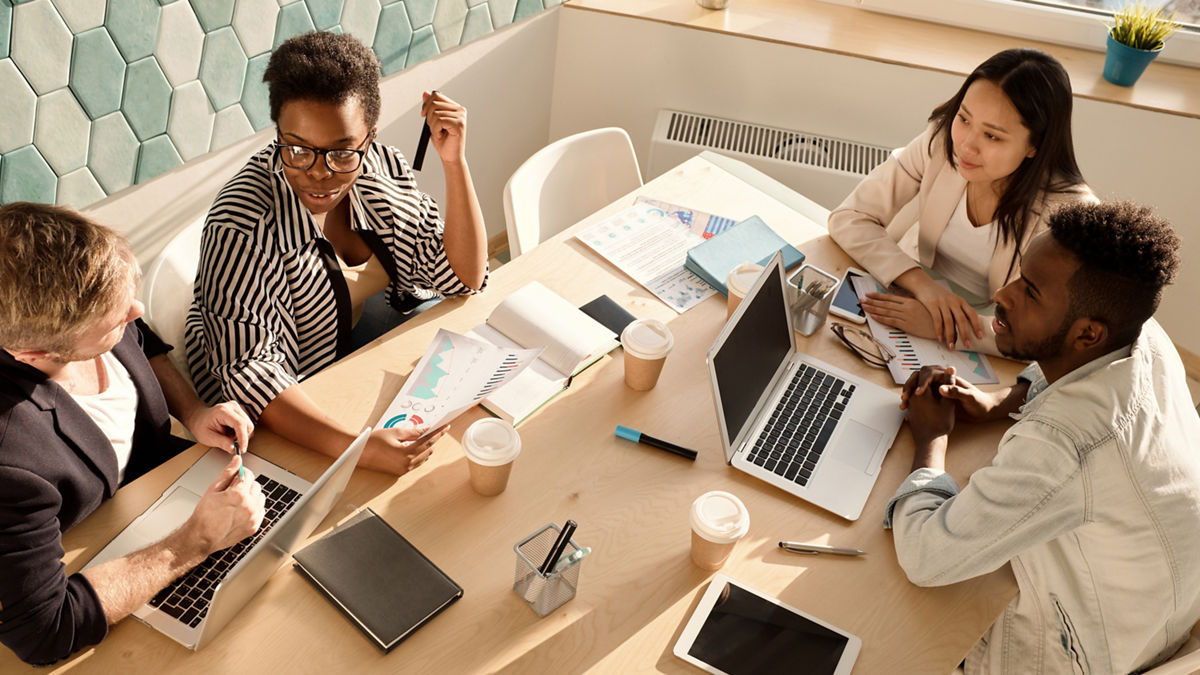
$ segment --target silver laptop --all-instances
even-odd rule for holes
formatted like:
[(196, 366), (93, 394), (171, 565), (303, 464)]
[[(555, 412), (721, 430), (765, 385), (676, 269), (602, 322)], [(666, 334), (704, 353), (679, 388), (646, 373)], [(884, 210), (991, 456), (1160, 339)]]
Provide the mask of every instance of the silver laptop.
[[(267, 498), (267, 513), (259, 532), (227, 549), (216, 552), (134, 612), (135, 617), (191, 649), (199, 649), (212, 640), (265, 583), (324, 518), (339, 499), (372, 431), (368, 426), (316, 482), (312, 484), (253, 454), (243, 455), (244, 466), (254, 473)], [(188, 520), (201, 496), (229, 461), (229, 454), (212, 448), (163, 493), (155, 503), (125, 529), (87, 565), (92, 566), (126, 555), (158, 541)]]
[(714, 342), (707, 359), (727, 463), (846, 519), (857, 520), (875, 482), (881, 464), (903, 421), (898, 395), (798, 351), (792, 326), (782, 258), (777, 252)]

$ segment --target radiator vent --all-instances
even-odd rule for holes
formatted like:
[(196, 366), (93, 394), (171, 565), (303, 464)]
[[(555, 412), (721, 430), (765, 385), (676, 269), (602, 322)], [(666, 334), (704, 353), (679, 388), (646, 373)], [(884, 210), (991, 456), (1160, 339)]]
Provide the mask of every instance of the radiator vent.
[(667, 140), (688, 144), (701, 148), (740, 153), (756, 157), (767, 158), (793, 164), (863, 176), (886, 159), (892, 150), (887, 148), (800, 132), (676, 111), (661, 111), (669, 114)]

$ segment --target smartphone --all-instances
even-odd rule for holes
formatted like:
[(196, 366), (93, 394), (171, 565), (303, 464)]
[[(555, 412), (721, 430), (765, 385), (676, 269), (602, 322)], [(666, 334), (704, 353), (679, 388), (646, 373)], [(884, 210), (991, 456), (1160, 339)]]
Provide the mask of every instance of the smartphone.
[(868, 273), (857, 268), (849, 267), (845, 273), (833, 298), (830, 310), (833, 314), (853, 322), (861, 324), (866, 323), (866, 315), (858, 300), (857, 294), (854, 288), (852, 277), (869, 277)]

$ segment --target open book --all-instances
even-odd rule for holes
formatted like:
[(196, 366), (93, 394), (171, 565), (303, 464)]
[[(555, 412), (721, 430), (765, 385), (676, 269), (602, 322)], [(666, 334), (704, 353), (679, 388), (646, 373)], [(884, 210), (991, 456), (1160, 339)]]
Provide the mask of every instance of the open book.
[(480, 403), (491, 413), (516, 425), (568, 386), (570, 378), (619, 345), (616, 334), (573, 306), (561, 297), (535, 280), (513, 293), (495, 308), (484, 323), (469, 331), (467, 335), (503, 348), (545, 349), (538, 358), (509, 382), (488, 395)]

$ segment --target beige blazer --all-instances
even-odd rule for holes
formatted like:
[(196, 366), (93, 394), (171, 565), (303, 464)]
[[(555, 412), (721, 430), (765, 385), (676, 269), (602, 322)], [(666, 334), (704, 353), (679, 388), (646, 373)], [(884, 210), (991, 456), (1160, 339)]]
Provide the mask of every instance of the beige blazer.
[[(883, 284), (889, 285), (904, 272), (921, 265), (931, 269), (936, 258), (937, 245), (966, 189), (966, 182), (946, 158), (943, 142), (939, 138), (930, 146), (933, 130), (932, 124), (906, 146), (895, 150), (885, 162), (874, 169), (829, 216), (828, 227), (831, 237), (862, 267)], [(1031, 222), (1018, 246), (1023, 254), (1034, 237), (1047, 229), (1046, 218), (1058, 205), (1079, 200), (1098, 201), (1088, 186), (1079, 186), (1074, 192), (1040, 193), (1031, 213)], [(989, 295), (993, 294), (1020, 273), (1019, 261), (1008, 270), (1017, 242), (1009, 241), (995, 247), (987, 272)], [(997, 355), (989, 310), (979, 315), (984, 323), (984, 339), (972, 338), (972, 350)]]

